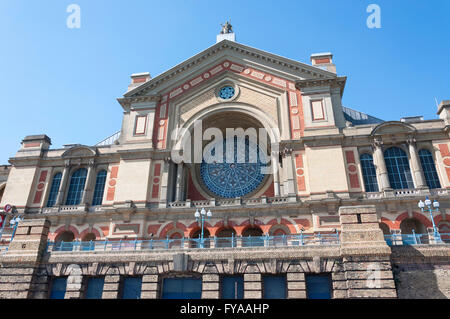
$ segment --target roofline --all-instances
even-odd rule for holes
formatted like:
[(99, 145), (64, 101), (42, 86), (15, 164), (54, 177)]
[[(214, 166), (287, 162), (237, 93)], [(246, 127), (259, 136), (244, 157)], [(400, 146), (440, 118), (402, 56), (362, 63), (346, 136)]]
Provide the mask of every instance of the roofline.
[[(222, 40), (181, 63), (162, 73), (143, 84), (127, 92), (122, 96), (126, 97), (130, 97), (138, 92), (158, 84), (191, 67), (201, 62), (199, 59), (203, 57), (203, 60), (212, 53), (214, 54), (216, 49), (222, 50), (220, 49), (233, 48), (238, 48), (249, 51), (252, 55), (268, 57), (272, 62), (286, 65), (292, 68), (303, 69), (308, 69), (327, 78), (337, 78), (336, 74), (316, 67), (311, 65), (300, 62), (251, 47), (235, 42), (227, 40)], [(212, 52), (208, 54), (208, 51), (214, 51)]]

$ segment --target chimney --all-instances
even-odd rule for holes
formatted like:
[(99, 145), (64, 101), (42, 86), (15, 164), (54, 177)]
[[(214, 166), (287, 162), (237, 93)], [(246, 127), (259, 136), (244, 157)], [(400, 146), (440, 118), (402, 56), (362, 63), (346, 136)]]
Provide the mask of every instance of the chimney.
[(131, 83), (128, 87), (128, 88), (127, 92), (147, 82), (151, 79), (150, 73), (149, 72), (145, 72), (143, 73), (136, 73), (131, 75)]
[(24, 150), (33, 150), (31, 151), (40, 150), (48, 150), (51, 144), (51, 140), (47, 135), (43, 134), (41, 135), (34, 135), (26, 136), (22, 141), (22, 145), (21, 149)]
[(329, 52), (325, 52), (327, 53), (319, 53), (313, 54), (311, 55), (311, 59), (312, 65), (319, 68), (336, 74), (336, 68), (334, 63), (333, 65), (332, 59), (333, 55)]

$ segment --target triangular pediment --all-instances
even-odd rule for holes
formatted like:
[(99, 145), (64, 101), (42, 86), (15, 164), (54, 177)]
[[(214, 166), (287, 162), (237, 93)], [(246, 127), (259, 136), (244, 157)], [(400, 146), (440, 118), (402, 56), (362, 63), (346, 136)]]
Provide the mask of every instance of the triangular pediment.
[(322, 69), (263, 51), (232, 41), (223, 40), (185, 61), (136, 88), (124, 94), (124, 98), (133, 97), (152, 96), (161, 95), (165, 91), (176, 86), (190, 78), (195, 79), (195, 76), (200, 74), (205, 70), (210, 70), (215, 65), (228, 61), (249, 69), (257, 73), (265, 73), (294, 82), (298, 80), (311, 79), (332, 79), (337, 77), (337, 75)]

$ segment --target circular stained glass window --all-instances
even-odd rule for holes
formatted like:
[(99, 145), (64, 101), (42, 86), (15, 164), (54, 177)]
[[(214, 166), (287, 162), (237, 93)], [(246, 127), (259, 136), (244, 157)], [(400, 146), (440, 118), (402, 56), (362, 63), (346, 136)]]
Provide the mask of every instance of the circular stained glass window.
[[(265, 175), (262, 170), (265, 166), (266, 160), (265, 154), (260, 154), (258, 145), (254, 144), (247, 139), (239, 139), (236, 137), (233, 139), (228, 139), (215, 144), (210, 149), (204, 157), (200, 169), (200, 175), (205, 186), (215, 195), (222, 198), (231, 198), (242, 197), (256, 190), (263, 182)], [(261, 160), (261, 156), (264, 156), (264, 161)]]
[(226, 100), (231, 98), (235, 95), (235, 91), (234, 87), (230, 86), (226, 86), (221, 89), (220, 88), (219, 94), (218, 94), (220, 98)]

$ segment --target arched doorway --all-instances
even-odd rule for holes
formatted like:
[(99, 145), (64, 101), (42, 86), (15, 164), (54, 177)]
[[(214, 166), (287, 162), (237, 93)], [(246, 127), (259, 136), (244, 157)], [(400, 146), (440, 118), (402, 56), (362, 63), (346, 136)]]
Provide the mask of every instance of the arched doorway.
[(55, 239), (55, 243), (54, 250), (69, 251), (73, 250), (73, 246), (72, 242), (74, 241), (75, 237), (75, 236), (72, 231), (63, 231), (62, 233), (58, 234), (56, 238)]
[(289, 232), (286, 226), (282, 225), (275, 225), (270, 229), (269, 234), (274, 237), (271, 243), (272, 244), (273, 242), (273, 245), (278, 246), (286, 246), (287, 244), (287, 240), (286, 235), (290, 233)]
[(262, 230), (258, 227), (254, 226), (245, 229), (242, 234), (242, 246), (245, 247), (253, 247), (264, 246), (264, 239), (262, 238), (263, 234)]
[(428, 237), (423, 235), (427, 233), (426, 228), (417, 218), (407, 218), (402, 221), (400, 225), (400, 229), (401, 231), (403, 244), (408, 245), (424, 243), (428, 243)]
[(95, 245), (96, 235), (93, 233), (87, 233), (82, 239), (81, 246), (81, 250), (95, 250)]
[[(192, 240), (190, 240), (190, 248), (197, 248), (201, 247), (200, 244), (201, 234), (201, 230), (200, 228), (194, 232), (191, 237)], [(203, 233), (204, 243), (204, 248), (209, 248), (210, 246), (210, 234), (208, 230), (206, 229), (205, 228)]]
[(234, 229), (232, 228), (225, 228), (221, 230), (216, 234), (217, 239), (216, 242), (216, 247), (236, 247), (236, 233)]
[(183, 243), (183, 234), (177, 231), (178, 232), (175, 232), (170, 235), (169, 236), (169, 248), (171, 249), (184, 248), (182, 247)]

